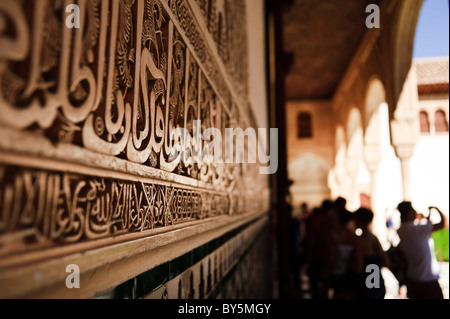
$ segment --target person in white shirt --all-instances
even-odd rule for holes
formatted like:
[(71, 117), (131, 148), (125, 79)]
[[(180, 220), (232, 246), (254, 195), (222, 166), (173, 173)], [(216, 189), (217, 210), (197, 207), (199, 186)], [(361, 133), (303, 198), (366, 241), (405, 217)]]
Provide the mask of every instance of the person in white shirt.
[(413, 299), (443, 299), (443, 293), (438, 281), (439, 277), (439, 266), (434, 251), (434, 243), (431, 237), (433, 232), (443, 229), (448, 227), (448, 219), (437, 207), (430, 207), (430, 216), (432, 209), (436, 209), (441, 218), (440, 222), (436, 224), (431, 223), (429, 215), (426, 219), (423, 215), (417, 213), (410, 202), (404, 202), (398, 204), (398, 210), (401, 215), (401, 225), (397, 232), (400, 239), (399, 249), (403, 252), (407, 262), (407, 278), (406, 283), (408, 298)]

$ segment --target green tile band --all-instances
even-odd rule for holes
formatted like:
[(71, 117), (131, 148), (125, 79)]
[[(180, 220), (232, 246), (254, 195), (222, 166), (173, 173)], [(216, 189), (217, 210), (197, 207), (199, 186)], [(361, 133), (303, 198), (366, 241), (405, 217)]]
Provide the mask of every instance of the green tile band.
[[(160, 265), (137, 276), (121, 284), (109, 292), (99, 297), (100, 298), (126, 299), (143, 298), (184, 272), (203, 259), (215, 251), (231, 239), (262, 218), (260, 217), (232, 230), (221, 236), (175, 259)], [(251, 247), (244, 252), (244, 256)]]

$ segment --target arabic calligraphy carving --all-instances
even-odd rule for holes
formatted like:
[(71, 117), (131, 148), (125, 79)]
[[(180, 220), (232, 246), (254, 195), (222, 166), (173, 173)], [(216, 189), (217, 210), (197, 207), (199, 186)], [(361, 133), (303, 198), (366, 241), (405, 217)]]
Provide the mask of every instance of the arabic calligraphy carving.
[[(9, 251), (8, 241), (18, 237), (23, 245), (15, 244), (14, 251), (26, 247), (79, 242), (125, 233), (142, 231), (220, 215), (241, 213), (255, 205), (255, 196), (265, 184), (257, 182), (259, 175), (253, 165), (204, 163), (188, 164), (172, 162), (170, 156), (174, 143), (169, 137), (173, 129), (180, 127), (192, 134), (194, 120), (200, 120), (205, 127), (217, 127), (224, 133), (226, 127), (254, 125), (253, 116), (248, 110), (247, 41), (245, 27), (245, 0), (207, 1), (215, 7), (205, 7), (205, 1), (165, 0), (48, 0), (30, 1), (0, 0), (0, 127), (52, 141), (54, 145), (65, 144), (114, 159), (123, 160), (202, 183), (203, 189), (167, 185), (163, 183), (147, 183), (29, 168), (0, 163), (0, 254)], [(80, 28), (64, 28), (65, 7), (75, 2), (80, 8)], [(204, 19), (213, 40), (212, 45), (198, 25), (199, 19)], [(99, 168), (114, 171), (114, 165), (107, 162), (94, 164)], [(193, 6), (201, 9), (202, 17), (195, 17)], [(65, 162), (70, 166), (71, 154), (66, 154)], [(196, 141), (189, 141), (189, 147), (197, 148)], [(0, 146), (0, 153), (10, 151)]]
[(18, 243), (40, 247), (52, 245), (56, 243), (70, 243), (107, 237), (113, 235), (142, 231), (228, 214), (229, 199), (226, 194), (189, 189), (181, 187), (139, 182), (130, 182), (116, 179), (80, 176), (81, 175), (35, 170), (24, 168), (0, 166), (0, 207), (2, 208), (0, 218), (0, 254), (7, 252), (9, 235), (14, 233), (15, 249), (18, 250)]

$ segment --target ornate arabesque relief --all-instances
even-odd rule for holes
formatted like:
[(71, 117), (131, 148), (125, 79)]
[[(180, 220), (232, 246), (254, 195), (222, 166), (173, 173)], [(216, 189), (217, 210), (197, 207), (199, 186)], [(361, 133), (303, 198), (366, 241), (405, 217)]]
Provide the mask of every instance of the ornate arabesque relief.
[(242, 100), (243, 103), (247, 103), (248, 84), (247, 49), (247, 32), (242, 32), (245, 27), (246, 15), (246, 5), (245, 1), (235, 0), (195, 0), (202, 14), (203, 19), (215, 43), (216, 49), (231, 77), (231, 80), (236, 84), (235, 89), (238, 95)]
[[(40, 248), (58, 243), (73, 243), (82, 240), (92, 240), (132, 232), (139, 232), (196, 220), (228, 214), (229, 198), (220, 192), (198, 190), (174, 186), (143, 182), (133, 182), (109, 178), (90, 177), (73, 174), (46, 171), (15, 167), (0, 166), (0, 182), (1, 186), (0, 203), (2, 210), (0, 222), (0, 233), (14, 234), (15, 243), (14, 250), (21, 250), (30, 245)], [(8, 252), (8, 236), (0, 236), (0, 255)]]
[[(22, 167), (9, 163), (0, 164), (0, 254), (18, 251), (30, 247), (83, 241), (131, 232), (136, 232), (219, 215), (244, 213), (250, 210), (266, 210), (268, 205), (254, 200), (268, 189), (255, 165), (200, 163), (187, 165), (171, 161), (170, 154), (175, 142), (170, 139), (171, 130), (181, 126), (192, 133), (194, 120), (202, 120), (202, 128), (216, 127), (224, 132), (225, 128), (254, 126), (254, 118), (248, 108), (247, 55), (245, 24), (245, 1), (234, 0), (214, 1), (205, 1), (159, 0), (42, 0), (30, 1), (0, 0), (0, 129), (50, 140), (56, 147), (62, 144), (107, 157), (109, 161), (87, 165), (114, 171), (116, 161), (125, 161), (164, 172), (161, 182), (138, 182), (92, 175), (70, 174), (56, 170)], [(65, 28), (66, 6), (73, 3), (79, 5), (81, 16), (79, 29)], [(203, 188), (183, 187), (183, 177), (203, 184)], [(0, 155), (15, 153), (13, 146), (0, 147)], [(177, 187), (164, 183), (164, 176), (178, 182)], [(71, 153), (63, 158), (67, 166), (71, 166)], [(207, 24), (209, 35), (202, 32), (201, 24)], [(45, 159), (46, 149), (41, 149), (38, 155)], [(198, 148), (193, 139), (187, 147)]]
[[(179, 275), (147, 294), (138, 295), (137, 298), (156, 299), (203, 299), (214, 298), (237, 299), (249, 296), (256, 298), (262, 298), (271, 294), (261, 277), (265, 272), (265, 262), (268, 252), (266, 248), (268, 236), (268, 228), (265, 220), (259, 220), (222, 245), (216, 250)], [(105, 295), (106, 298), (115, 297), (116, 290)]]

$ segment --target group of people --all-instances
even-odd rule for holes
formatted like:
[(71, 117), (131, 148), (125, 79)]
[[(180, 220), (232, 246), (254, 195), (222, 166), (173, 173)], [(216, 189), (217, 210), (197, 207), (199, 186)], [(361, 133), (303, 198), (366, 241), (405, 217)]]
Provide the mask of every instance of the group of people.
[[(293, 255), (293, 263), (295, 271), (299, 270), (302, 266), (306, 266), (312, 298), (317, 299), (384, 299), (386, 290), (383, 277), (380, 270), (384, 267), (391, 268), (392, 261), (384, 250), (378, 239), (371, 231), (371, 224), (375, 215), (370, 209), (360, 208), (353, 213), (346, 209), (346, 200), (340, 197), (334, 201), (324, 200), (321, 206), (309, 211), (305, 203), (301, 207), (301, 212), (293, 221), (293, 233), (296, 238)], [(406, 285), (408, 298), (415, 299), (429, 298), (438, 299), (444, 298), (438, 282), (439, 276), (439, 266), (432, 250), (430, 238), (433, 232), (448, 227), (448, 219), (438, 208), (432, 207), (440, 216), (440, 222), (435, 224), (430, 221), (430, 216), (426, 217), (417, 213), (410, 202), (402, 202), (397, 206), (401, 217), (401, 226), (397, 231), (400, 241), (398, 247), (401, 252), (407, 266), (405, 270), (406, 280), (400, 284)], [(371, 273), (367, 270), (378, 271), (371, 279), (377, 279), (376, 283), (368, 284), (368, 277)]]

